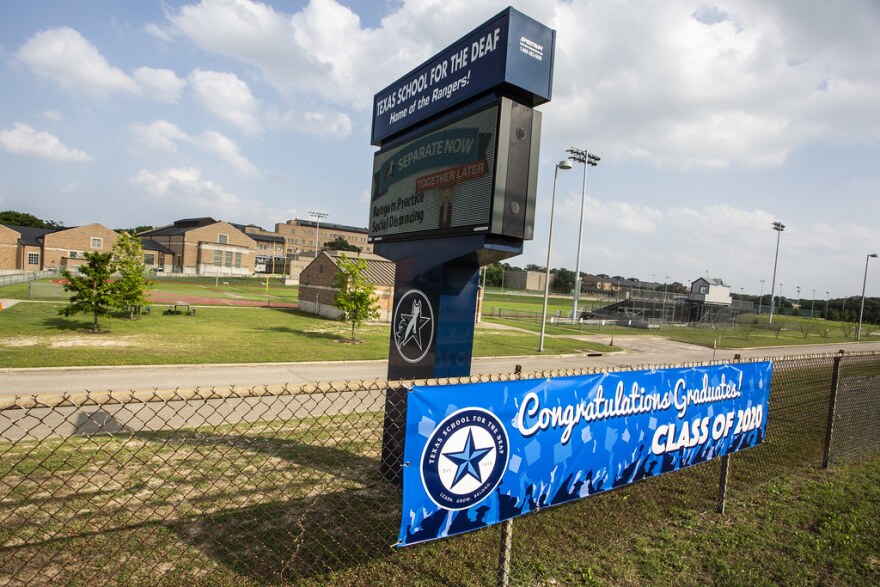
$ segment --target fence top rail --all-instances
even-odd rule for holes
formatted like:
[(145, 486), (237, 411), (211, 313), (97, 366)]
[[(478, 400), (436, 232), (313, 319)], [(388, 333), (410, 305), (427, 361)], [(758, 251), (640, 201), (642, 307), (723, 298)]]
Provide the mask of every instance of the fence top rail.
[(132, 391), (110, 391), (33, 395), (14, 395), (0, 398), (0, 411), (23, 409), (94, 406), (157, 402), (218, 400), (290, 395), (384, 391), (389, 388), (410, 388), (416, 385), (428, 387), (461, 384), (586, 375), (624, 371), (655, 370), (671, 368), (692, 368), (741, 362), (745, 363), (765, 361), (790, 362), (805, 360), (830, 359), (842, 356), (849, 358), (880, 356), (876, 351), (789, 355), (781, 357), (747, 357), (739, 361), (723, 360), (687, 362), (667, 364), (649, 364), (545, 370), (522, 373), (518, 375), (514, 372), (483, 374), (469, 376), (431, 379), (397, 380), (378, 379), (372, 380), (333, 381), (296, 385), (269, 385), (245, 387), (236, 386), (183, 389)]

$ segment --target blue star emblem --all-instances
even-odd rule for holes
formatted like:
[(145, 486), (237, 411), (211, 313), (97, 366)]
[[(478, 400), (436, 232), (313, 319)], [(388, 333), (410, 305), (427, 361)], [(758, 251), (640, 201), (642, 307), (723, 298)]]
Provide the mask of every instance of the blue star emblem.
[(473, 438), (473, 431), (470, 430), (464, 447), (460, 452), (446, 453), (443, 455), (457, 465), (457, 469), (451, 486), (454, 486), (467, 475), (474, 477), (477, 481), (482, 483), (482, 479), (478, 468), (480, 461), (493, 449), (489, 448), (476, 448)]

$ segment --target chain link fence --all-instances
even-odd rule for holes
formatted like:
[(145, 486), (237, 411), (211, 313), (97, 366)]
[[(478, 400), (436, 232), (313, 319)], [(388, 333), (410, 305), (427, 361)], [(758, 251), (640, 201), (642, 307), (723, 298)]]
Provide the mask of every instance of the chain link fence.
[[(382, 475), (396, 464), (382, 461), (383, 430), (388, 424), (388, 405), (414, 382), (371, 381), (295, 386), (132, 392), (0, 398), (0, 584), (5, 585), (468, 585), (496, 584), (496, 570), (503, 568), (512, 585), (528, 585), (576, 582), (580, 562), (561, 557), (560, 552), (576, 552), (602, 566), (595, 545), (631, 540), (641, 528), (716, 509), (722, 462), (717, 460), (516, 520), (515, 527), (504, 524), (450, 539), (400, 550), (394, 549), (400, 516), (400, 489)], [(861, 457), (880, 449), (880, 353), (856, 353), (844, 355), (810, 355), (775, 359), (766, 442), (730, 458), (727, 497), (731, 505), (746, 500), (755, 488), (789, 472)], [(510, 374), (421, 382), (428, 385), (513, 379), (519, 375)], [(521, 374), (525, 378), (587, 374), (599, 369)]]

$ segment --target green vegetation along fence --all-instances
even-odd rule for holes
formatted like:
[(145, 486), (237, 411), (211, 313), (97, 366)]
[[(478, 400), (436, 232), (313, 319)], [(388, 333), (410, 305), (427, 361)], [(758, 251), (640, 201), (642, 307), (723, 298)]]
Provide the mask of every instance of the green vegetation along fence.
[[(412, 382), (377, 381), (299, 386), (213, 389), (0, 398), (0, 585), (253, 585), (282, 584), (330, 585), (492, 585), (498, 568), (501, 526), (402, 550), (394, 550), (400, 513), (400, 491), (379, 473), (386, 397), (395, 397)], [(795, 356), (775, 360), (766, 443), (730, 457), (726, 493), (728, 510), (751, 505), (754, 492), (788, 474), (866, 455), (880, 449), (880, 353)], [(717, 460), (515, 520), (512, 550), (500, 549), (513, 585), (569, 583), (586, 560), (601, 566), (601, 546), (635, 539), (643, 529), (684, 518), (682, 512), (711, 512), (717, 508), (721, 463)], [(581, 370), (524, 374), (523, 378), (593, 373)], [(514, 374), (475, 377), (466, 381), (510, 380)], [(435, 380), (426, 384), (441, 385), (463, 381)]]

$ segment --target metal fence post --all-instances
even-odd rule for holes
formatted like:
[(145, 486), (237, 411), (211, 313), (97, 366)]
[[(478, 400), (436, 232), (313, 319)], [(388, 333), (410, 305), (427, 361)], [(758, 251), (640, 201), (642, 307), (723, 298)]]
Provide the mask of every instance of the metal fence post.
[[(510, 569), (512, 554), (512, 544), (513, 520), (509, 519), (501, 523), (500, 546), (497, 576), (497, 587), (508, 587), (510, 580)], [(521, 380), (522, 374), (522, 365), (516, 364), (514, 371), (514, 377)]]
[(833, 429), (836, 412), (836, 407), (839, 382), (840, 368), (844, 350), (841, 349), (838, 354), (833, 360), (833, 366), (828, 415), (826, 430), (826, 436), (823, 457), (822, 469), (827, 469), (831, 464), (831, 447), (833, 435)]
[(721, 469), (719, 485), (719, 489), (716, 506), (716, 513), (721, 514), (725, 514), (726, 494), (728, 482), (729, 470), (731, 455), (726, 455), (721, 458)]
[[(726, 496), (729, 474), (731, 455), (724, 455), (721, 459), (721, 467), (719, 483), (719, 487), (716, 505), (716, 512), (724, 515), (726, 503)], [(742, 359), (741, 354), (735, 354), (732, 363), (738, 363)]]

